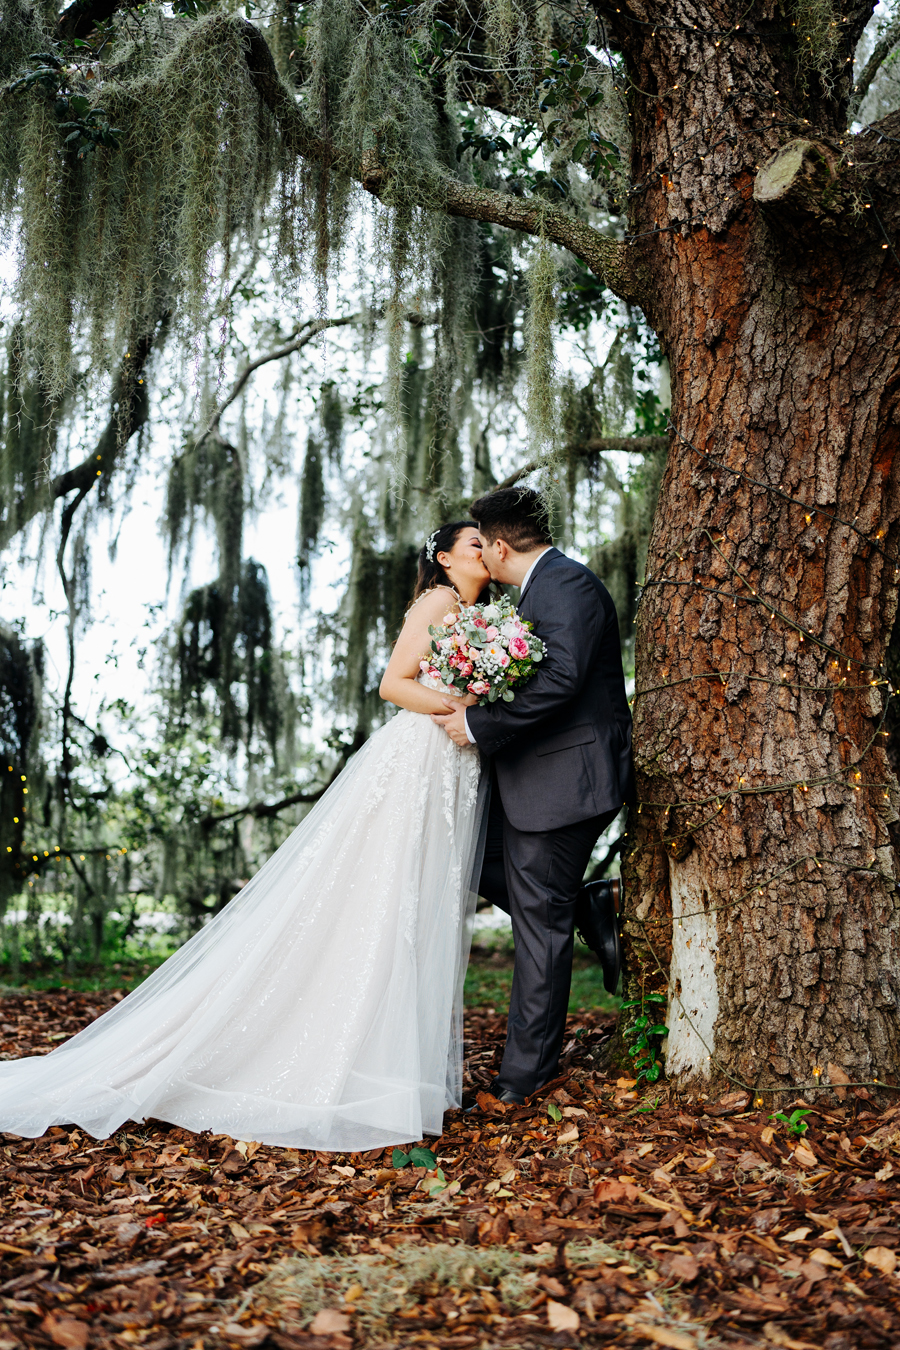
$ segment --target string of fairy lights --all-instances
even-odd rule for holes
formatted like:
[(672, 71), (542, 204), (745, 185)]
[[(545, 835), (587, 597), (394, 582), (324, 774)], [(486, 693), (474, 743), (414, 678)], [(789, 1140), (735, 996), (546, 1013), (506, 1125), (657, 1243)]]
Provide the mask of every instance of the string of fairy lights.
[[(31, 852), (30, 858), (23, 875), (23, 880), (31, 874), (39, 876), (47, 864), (68, 859), (75, 867), (77, 859), (83, 862), (90, 856), (105, 857), (106, 862), (125, 855), (128, 851), (125, 847), (109, 849), (105, 848), (69, 849), (55, 844), (52, 849), (42, 850), (38, 853)], [(23, 823), (19, 815), (14, 815), (11, 820), (14, 825)], [(19, 774), (19, 781), (23, 784), (27, 783), (27, 775)], [(11, 855), (14, 851), (13, 845), (6, 845), (6, 853)], [(6, 771), (15, 775), (15, 766), (10, 764)], [(29, 787), (22, 787), (23, 796), (28, 795)], [(22, 806), (23, 814), (27, 813), (27, 806)], [(17, 861), (14, 865), (19, 869), (21, 864)], [(24, 850), (26, 857), (30, 851)]]
[[(118, 857), (123, 857), (128, 852), (128, 848), (99, 848), (77, 849), (61, 848), (60, 844), (54, 844), (52, 849), (43, 849), (38, 853), (31, 853), (31, 863), (37, 863), (36, 867), (27, 867), (24, 876), (28, 876), (31, 872), (38, 877), (47, 863), (57, 863), (67, 858), (73, 865), (78, 859), (83, 863), (91, 857), (104, 857), (108, 864)], [(15, 774), (15, 765), (7, 764), (7, 774)], [(28, 783), (27, 774), (19, 774), (19, 782)], [(13, 814), (12, 821), (13, 825), (19, 825), (21, 818)], [(7, 844), (7, 853), (13, 853), (12, 844)], [(23, 796), (28, 794), (28, 787), (22, 787)], [(23, 807), (23, 814), (27, 812), (27, 807)], [(31, 850), (25, 849), (26, 855)]]
[[(893, 687), (882, 665), (875, 666), (840, 650), (789, 616), (755, 588), (718, 546), (723, 542), (733, 543), (722, 529), (693, 529), (680, 544), (669, 550), (642, 589), (669, 584), (690, 586), (700, 591), (732, 599), (733, 608), (740, 601), (768, 609), (770, 623), (778, 617), (799, 634), (799, 639), (830, 654), (832, 668), (872, 672), (868, 681), (848, 684), (846, 673), (835, 683), (820, 684), (714, 669), (647, 686), (635, 692), (632, 705), (644, 696), (695, 681), (713, 680), (725, 685), (734, 679), (828, 695), (887, 691), (873, 732), (855, 758), (837, 773), (764, 784), (748, 784), (744, 775), (739, 776), (738, 784), (697, 799), (638, 803), (637, 810), (662, 811), (658, 838), (631, 845), (630, 856), (659, 846), (677, 855), (679, 841), (693, 836), (714, 822), (735, 799), (841, 785), (855, 792), (876, 788), (889, 801), (891, 784), (863, 779), (861, 767), (874, 746), (889, 733), (884, 729), (890, 702), (900, 691)], [(829, 867), (848, 872), (870, 874), (896, 887), (898, 879), (878, 866), (875, 852), (864, 862), (845, 862), (821, 853), (808, 853), (756, 879), (738, 894), (705, 908), (653, 919), (630, 916), (626, 922), (640, 929), (642, 940), (679, 1013), (707, 1053), (707, 1062), (723, 1079), (748, 1094), (758, 1108), (768, 1096), (854, 1088), (900, 1090), (898, 1086), (879, 1077), (825, 1084), (822, 1065), (812, 1066), (812, 1082), (783, 1085), (762, 1083), (766, 1065), (761, 1064), (755, 1083), (746, 1082), (716, 1055), (685, 1003), (679, 988), (671, 985), (670, 976), (656, 946), (652, 931), (735, 908), (803, 867), (820, 870)], [(858, 524), (859, 516), (823, 509), (791, 494), (780, 484), (767, 483), (699, 448), (670, 422), (669, 431), (701, 459), (749, 485), (771, 491), (789, 506), (801, 508), (808, 526), (818, 516), (853, 533), (894, 567), (893, 582), (900, 580), (900, 555), (888, 552), (883, 543), (886, 530), (867, 531)], [(675, 559), (683, 563), (687, 549), (698, 539), (706, 539), (743, 588), (732, 592), (662, 575)], [(663, 833), (671, 811), (687, 812), (714, 806), (706, 816), (674, 834)]]

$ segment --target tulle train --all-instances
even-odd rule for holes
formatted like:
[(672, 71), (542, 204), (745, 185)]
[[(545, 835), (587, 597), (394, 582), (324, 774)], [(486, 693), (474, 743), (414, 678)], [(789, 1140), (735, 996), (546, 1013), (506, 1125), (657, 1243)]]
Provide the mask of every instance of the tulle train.
[(335, 1151), (359, 1151), (441, 1133), (443, 1110), (460, 1102), (462, 1062), (462, 990), (475, 900), (470, 888), (484, 814), (484, 794), (476, 748), (460, 750), (425, 716), (401, 711), (368, 741), (292, 835), (230, 904), (127, 998), (49, 1056), (0, 1064), (0, 1130), (37, 1137), (54, 1124), (76, 1124), (97, 1138), (107, 1137), (127, 1121), (156, 1117), (198, 1132), (205, 1129), (263, 1143)]

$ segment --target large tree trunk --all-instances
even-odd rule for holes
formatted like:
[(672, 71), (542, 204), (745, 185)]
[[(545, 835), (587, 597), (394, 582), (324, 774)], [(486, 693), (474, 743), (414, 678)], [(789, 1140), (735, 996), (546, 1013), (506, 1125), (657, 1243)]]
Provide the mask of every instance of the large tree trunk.
[[(633, 907), (629, 920), (632, 990), (669, 988), (667, 1070), (684, 1090), (707, 1093), (736, 1081), (758, 1092), (831, 1082), (896, 1081), (900, 1063), (900, 908), (895, 850), (898, 790), (885, 753), (882, 721), (889, 691), (882, 667), (896, 609), (900, 497), (896, 453), (900, 431), (900, 273), (889, 239), (897, 239), (896, 151), (900, 146), (867, 134), (842, 161), (848, 78), (841, 73), (867, 12), (846, 10), (832, 97), (812, 71), (804, 99), (783, 14), (725, 4), (714, 11), (671, 0), (640, 7), (641, 24), (612, 15), (634, 82), (636, 192), (631, 224), (653, 282), (647, 310), (672, 367), (674, 430), (638, 616), (635, 731), (640, 807), (629, 830)], [(733, 22), (770, 36), (726, 36)]]

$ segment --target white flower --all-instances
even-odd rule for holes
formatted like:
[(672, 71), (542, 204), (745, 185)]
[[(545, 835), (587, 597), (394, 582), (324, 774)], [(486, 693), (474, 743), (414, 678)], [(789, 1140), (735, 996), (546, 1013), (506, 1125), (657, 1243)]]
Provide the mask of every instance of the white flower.
[(484, 618), (488, 623), (495, 622), (502, 617), (500, 608), (494, 604), (489, 604), (481, 611)]

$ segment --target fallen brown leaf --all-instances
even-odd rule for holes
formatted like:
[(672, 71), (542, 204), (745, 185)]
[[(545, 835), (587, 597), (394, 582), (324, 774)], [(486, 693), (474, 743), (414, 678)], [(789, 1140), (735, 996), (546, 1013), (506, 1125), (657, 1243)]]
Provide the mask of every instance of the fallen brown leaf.
[(553, 1331), (561, 1332), (576, 1331), (580, 1328), (580, 1317), (578, 1312), (564, 1304), (548, 1299), (546, 1307), (548, 1324)]
[(898, 1261), (897, 1253), (893, 1250), (884, 1246), (874, 1246), (863, 1253), (863, 1260), (886, 1276), (891, 1275), (897, 1267)]
[(348, 1332), (352, 1323), (350, 1317), (338, 1310), (325, 1308), (320, 1310), (316, 1313), (309, 1326), (309, 1332), (313, 1335), (329, 1335)]
[(68, 1316), (49, 1314), (41, 1324), (41, 1329), (48, 1335), (55, 1345), (62, 1347), (66, 1350), (84, 1350), (88, 1343), (89, 1329), (87, 1323)]
[(670, 1350), (697, 1350), (698, 1343), (690, 1334), (670, 1328), (651, 1325), (630, 1320), (629, 1330), (632, 1334), (642, 1337)]
[(688, 1283), (695, 1281), (699, 1273), (699, 1267), (695, 1257), (688, 1253), (674, 1255), (668, 1263), (668, 1270), (670, 1275), (681, 1282)]

